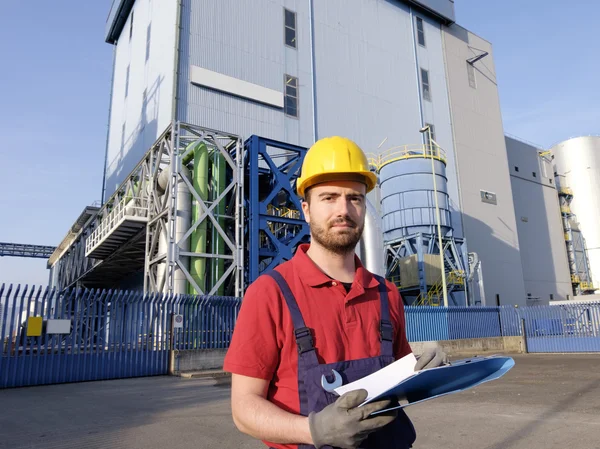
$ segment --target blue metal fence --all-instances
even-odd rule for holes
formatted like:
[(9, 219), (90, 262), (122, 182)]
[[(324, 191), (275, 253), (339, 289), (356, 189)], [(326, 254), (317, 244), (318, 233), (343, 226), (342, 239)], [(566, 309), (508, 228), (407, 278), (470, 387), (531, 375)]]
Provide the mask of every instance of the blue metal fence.
[[(168, 370), (169, 349), (186, 350), (228, 348), (242, 301), (238, 298), (201, 296), (145, 294), (136, 292), (116, 291), (74, 290), (59, 291), (1, 285), (0, 290), (0, 388), (68, 382), (166, 374)], [(405, 308), (408, 341), (431, 341), (509, 336), (520, 336), (525, 328), (528, 352), (600, 352), (600, 304), (577, 304), (561, 306), (504, 307), (428, 307), (410, 306)], [(173, 328), (173, 318), (181, 315), (181, 328)]]
[[(241, 301), (235, 298), (179, 296), (120, 291), (71, 290), (61, 291), (2, 285), (0, 289), (0, 388), (166, 374), (168, 369), (168, 353), (169, 349), (200, 348), (222, 348), (228, 346)], [(184, 328), (173, 330), (171, 320), (176, 313), (184, 317)]]
[(524, 325), (528, 352), (600, 352), (600, 304), (575, 304), (571, 305), (549, 306), (536, 306), (519, 309), (520, 316), (524, 321)]
[(406, 306), (405, 310), (407, 337), (410, 342), (422, 341), (445, 340), (498, 337), (503, 336), (498, 307), (454, 307), (448, 308), (440, 307)]

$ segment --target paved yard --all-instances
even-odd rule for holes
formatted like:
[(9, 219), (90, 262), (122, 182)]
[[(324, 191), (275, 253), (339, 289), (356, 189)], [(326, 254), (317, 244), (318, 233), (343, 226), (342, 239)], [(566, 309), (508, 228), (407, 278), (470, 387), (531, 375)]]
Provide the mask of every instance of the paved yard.
[[(129, 449), (230, 448), (260, 448), (264, 446), (240, 434), (233, 425), (230, 416), (228, 385), (215, 385), (214, 381), (158, 377), (4, 390), (0, 390), (0, 448), (125, 448)], [(554, 448), (593, 449), (600, 448), (600, 355), (515, 355), (516, 367), (501, 380), (483, 385), (474, 389), (406, 409), (417, 427), (418, 437), (415, 449), (549, 449)]]

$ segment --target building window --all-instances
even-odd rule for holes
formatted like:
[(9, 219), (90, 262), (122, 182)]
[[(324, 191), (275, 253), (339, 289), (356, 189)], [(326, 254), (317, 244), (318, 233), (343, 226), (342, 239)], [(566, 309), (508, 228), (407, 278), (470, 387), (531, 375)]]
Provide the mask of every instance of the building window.
[(144, 129), (147, 123), (147, 89), (144, 89), (142, 99), (142, 121), (141, 125)]
[(426, 154), (429, 155), (434, 151), (434, 146), (433, 142), (430, 141), (432, 140), (436, 141), (435, 133), (435, 129), (434, 125), (429, 123), (425, 123), (425, 127), (429, 127), (429, 130), (427, 132), (423, 133), (424, 135), (425, 142), (426, 148)]
[(536, 178), (537, 176), (536, 172), (532, 172), (533, 177)]
[(130, 68), (128, 65), (126, 72), (125, 89), (125, 98), (127, 98), (128, 94), (129, 81), (130, 75)]
[(468, 62), (467, 63), (467, 67), (468, 79), (470, 87), (475, 88), (477, 87), (476, 84), (475, 70), (473, 65)]
[(514, 168), (516, 172), (519, 172), (519, 168), (520, 167), (516, 166)]
[(147, 62), (149, 59), (150, 51), (151, 31), (151, 23), (150, 23), (147, 28), (146, 44), (146, 48), (145, 61)]
[(425, 41), (425, 37), (423, 19), (418, 17), (416, 18), (417, 28), (417, 36), (419, 45), (423, 46), (424, 47), (426, 46)]
[(429, 75), (427, 70), (423, 69), (421, 69), (421, 73), (422, 93), (423, 99), (427, 101), (431, 101), (431, 90), (429, 80)]
[(552, 294), (550, 294), (550, 300), (553, 300), (554, 299), (554, 295)]
[(550, 177), (549, 179), (549, 183), (552, 184), (553, 184), (553, 181)]
[(298, 78), (289, 75), (285, 75), (285, 88), (284, 107), (284, 111), (286, 115), (293, 117), (298, 117)]
[(121, 144), (121, 151), (124, 151), (125, 139), (126, 127), (126, 123), (124, 122), (122, 126)]
[(288, 10), (284, 8), (285, 34), (285, 44), (290, 47), (297, 48), (296, 33), (296, 13)]
[(130, 40), (131, 40), (133, 32), (133, 27), (134, 15), (134, 11), (132, 10), (130, 18), (129, 35)]

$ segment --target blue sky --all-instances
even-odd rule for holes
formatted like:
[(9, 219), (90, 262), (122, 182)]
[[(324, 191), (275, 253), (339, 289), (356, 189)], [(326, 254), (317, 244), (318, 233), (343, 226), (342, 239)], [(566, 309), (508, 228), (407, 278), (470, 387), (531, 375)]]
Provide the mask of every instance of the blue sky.
[[(112, 47), (104, 42), (104, 28), (111, 0), (31, 0), (0, 3), (0, 52), (3, 56), (3, 65), (0, 71), (0, 148), (3, 164), (0, 179), (0, 241), (57, 245), (85, 206), (100, 199), (110, 90)], [(457, 23), (493, 43), (505, 131), (546, 147), (573, 136), (600, 133), (600, 90), (598, 81), (600, 70), (600, 33), (597, 26), (600, 4), (595, 0), (577, 0), (577, 9), (565, 7), (565, 1), (551, 0), (455, 0)], [(0, 257), (0, 282), (46, 284), (48, 275), (44, 260)]]

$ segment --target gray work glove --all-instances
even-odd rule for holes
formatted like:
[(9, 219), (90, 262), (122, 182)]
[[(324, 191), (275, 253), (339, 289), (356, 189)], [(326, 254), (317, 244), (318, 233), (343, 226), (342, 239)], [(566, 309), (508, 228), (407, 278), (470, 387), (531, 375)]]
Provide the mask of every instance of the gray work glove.
[(425, 369), (429, 369), (448, 364), (448, 358), (446, 354), (437, 343), (433, 343), (425, 346), (424, 350), (420, 357), (419, 357), (415, 366), (414, 371), (419, 371)]
[(395, 410), (377, 415), (369, 418), (370, 413), (384, 409), (390, 405), (392, 401), (386, 400), (375, 401), (360, 407), (356, 407), (366, 400), (368, 394), (366, 390), (361, 389), (348, 392), (338, 398), (335, 403), (329, 405), (319, 412), (311, 412), (308, 417), (310, 430), (314, 446), (320, 448), (327, 445), (340, 448), (349, 449), (358, 448), (360, 444), (371, 433), (391, 423), (396, 418), (397, 414)]

